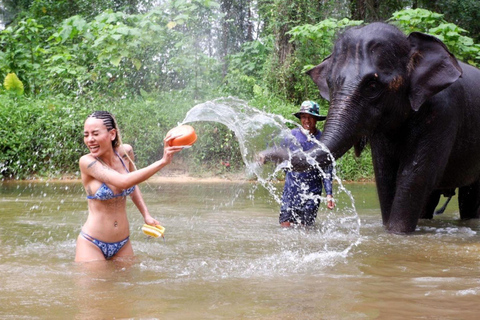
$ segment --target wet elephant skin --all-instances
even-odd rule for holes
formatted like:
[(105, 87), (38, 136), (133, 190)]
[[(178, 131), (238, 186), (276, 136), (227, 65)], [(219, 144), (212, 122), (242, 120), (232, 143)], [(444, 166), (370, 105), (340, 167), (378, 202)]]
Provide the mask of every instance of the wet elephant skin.
[[(478, 218), (480, 203), (480, 70), (457, 60), (440, 40), (434, 37), (416, 32), (406, 36), (394, 26), (383, 23), (374, 23), (364, 26), (350, 28), (338, 37), (331, 55), (320, 64), (307, 72), (318, 86), (322, 96), (331, 102), (321, 140), (329, 149), (335, 158), (339, 158), (353, 146), (359, 155), (367, 140), (370, 144), (383, 223), (388, 231), (396, 233), (409, 233), (415, 231), (419, 218), (430, 218), (441, 194), (450, 194), (458, 187), (460, 215), (462, 219)], [(304, 156), (297, 155), (292, 158), (292, 166), (297, 170), (304, 170), (308, 166)], [(329, 160), (325, 153), (319, 147), (309, 154), (321, 163)]]

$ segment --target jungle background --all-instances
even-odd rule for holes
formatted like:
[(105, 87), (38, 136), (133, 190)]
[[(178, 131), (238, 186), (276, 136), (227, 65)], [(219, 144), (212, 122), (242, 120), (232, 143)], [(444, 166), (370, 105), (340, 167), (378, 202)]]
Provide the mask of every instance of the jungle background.
[[(0, 4), (0, 172), (2, 179), (78, 177), (78, 158), (87, 151), (83, 144), (83, 123), (86, 116), (94, 110), (109, 110), (117, 116), (124, 143), (132, 144), (136, 152), (136, 166), (142, 167), (158, 159), (163, 150), (163, 138), (168, 130), (177, 125), (194, 105), (220, 97), (233, 96), (246, 100), (250, 106), (294, 120), (292, 114), (303, 100), (316, 100), (321, 104), (322, 114), (326, 114), (328, 106), (305, 71), (318, 64), (329, 54), (336, 35), (346, 27), (376, 21), (387, 21), (397, 25), (407, 34), (413, 31), (425, 32), (440, 38), (459, 59), (476, 66), (480, 65), (480, 0), (383, 0), (325, 0), (321, 1), (297, 0), (2, 0)], [(235, 137), (227, 128), (215, 123), (203, 123), (195, 126), (199, 139), (194, 148), (182, 151), (175, 160), (190, 174), (221, 175), (227, 172), (242, 172), (244, 166)], [(340, 178), (348, 180), (373, 179), (373, 174), (369, 149), (356, 159), (351, 151), (337, 163)]]

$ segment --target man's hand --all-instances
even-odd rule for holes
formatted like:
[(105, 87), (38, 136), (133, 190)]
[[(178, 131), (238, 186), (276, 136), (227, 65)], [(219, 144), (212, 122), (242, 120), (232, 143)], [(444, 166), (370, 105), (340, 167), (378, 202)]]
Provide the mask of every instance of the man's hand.
[(335, 207), (335, 203), (334, 199), (332, 195), (327, 195), (327, 206), (329, 209), (333, 209)]

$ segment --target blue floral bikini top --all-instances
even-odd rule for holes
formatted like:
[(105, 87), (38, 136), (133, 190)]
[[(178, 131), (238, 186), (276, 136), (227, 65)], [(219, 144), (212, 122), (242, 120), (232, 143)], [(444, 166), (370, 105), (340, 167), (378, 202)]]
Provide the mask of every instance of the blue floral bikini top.
[[(87, 199), (102, 200), (108, 200), (119, 197), (123, 197), (129, 195), (134, 192), (135, 188), (135, 186), (133, 186), (127, 189), (123, 190), (122, 191), (122, 192), (118, 194), (114, 194), (114, 192), (104, 183), (103, 183), (93, 196), (87, 195)], [(119, 158), (127, 173), (129, 172), (126, 166), (120, 156), (116, 151), (115, 153)]]

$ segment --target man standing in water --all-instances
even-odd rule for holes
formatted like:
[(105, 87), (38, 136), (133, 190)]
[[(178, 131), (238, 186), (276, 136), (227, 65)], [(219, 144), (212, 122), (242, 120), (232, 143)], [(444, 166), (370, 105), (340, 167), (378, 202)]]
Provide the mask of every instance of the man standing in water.
[[(313, 225), (315, 221), (321, 200), (320, 196), (322, 191), (322, 187), (324, 187), (327, 195), (327, 207), (333, 210), (335, 203), (332, 194), (332, 167), (330, 166), (324, 169), (324, 175), (319, 168), (312, 168), (311, 170), (303, 172), (287, 171), (284, 189), (282, 195), (279, 222), (282, 227), (289, 227), (293, 224), (299, 224), (309, 226)], [(316, 145), (322, 133), (316, 128), (317, 121), (323, 121), (327, 117), (319, 115), (319, 105), (313, 101), (304, 101), (300, 107), (300, 111), (293, 114), (301, 120), (302, 129), (296, 128), (291, 131), (293, 137), (290, 141), (286, 141), (285, 145), (292, 152), (307, 151)], [(271, 156), (267, 150), (260, 154), (260, 162), (263, 162)]]

